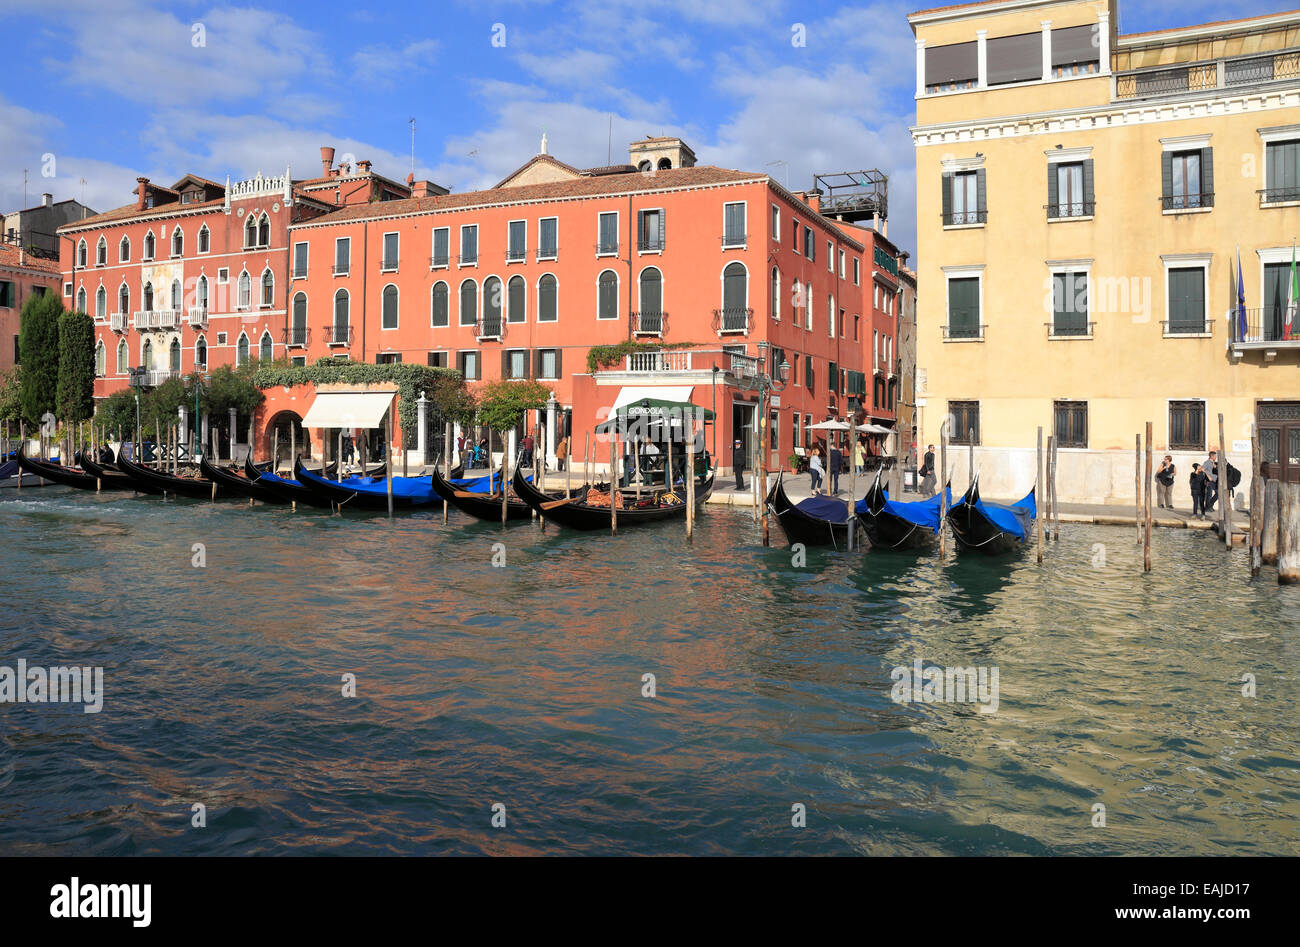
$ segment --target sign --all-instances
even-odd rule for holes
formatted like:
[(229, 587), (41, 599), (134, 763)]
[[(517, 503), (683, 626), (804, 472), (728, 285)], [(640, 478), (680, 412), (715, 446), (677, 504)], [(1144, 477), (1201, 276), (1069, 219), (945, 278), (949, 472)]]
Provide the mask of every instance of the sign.
[(897, 259), (889, 254), (881, 247), (874, 247), (874, 260), (876, 265), (884, 269), (896, 278), (898, 275), (898, 266)]
[(1251, 449), (1251, 442), (1247, 440), (1232, 440), (1232, 451), (1239, 453), (1249, 453)]
[(781, 407), (780, 398), (778, 395), (771, 395), (769, 399), (770, 401), (770, 406), (773, 408), (777, 408)]

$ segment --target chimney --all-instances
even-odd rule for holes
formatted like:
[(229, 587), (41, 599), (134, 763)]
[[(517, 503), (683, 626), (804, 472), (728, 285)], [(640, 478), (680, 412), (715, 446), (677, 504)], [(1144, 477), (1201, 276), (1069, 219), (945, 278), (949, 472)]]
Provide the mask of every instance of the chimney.
[(881, 236), (888, 238), (887, 229), (887, 218), (882, 217), (880, 222), (881, 224)]
[(47, 207), (52, 206), (52, 193), (42, 193), (42, 206)]
[(810, 206), (814, 212), (820, 213), (820, 207), (821, 193), (819, 189), (814, 189), (806, 193), (806, 199)]
[(26, 257), (24, 245), (20, 244), (18, 251), (18, 264), (20, 267), (25, 265)]
[(357, 162), (357, 168), (364, 174), (369, 174), (371, 169), (372, 162), (368, 160), (362, 160)]
[(138, 186), (137, 187), (137, 200), (136, 209), (141, 210), (145, 209), (146, 203), (146, 198), (149, 179), (144, 177), (137, 177)]
[(320, 148), (320, 156), (322, 164), (322, 177), (331, 177), (331, 170), (336, 150), (332, 147), (324, 146)]

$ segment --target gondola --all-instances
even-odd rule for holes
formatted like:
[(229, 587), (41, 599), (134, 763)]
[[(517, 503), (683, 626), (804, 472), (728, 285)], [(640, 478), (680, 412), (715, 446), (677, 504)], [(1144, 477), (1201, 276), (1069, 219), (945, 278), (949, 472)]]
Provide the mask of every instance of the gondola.
[[(221, 489), (235, 495), (245, 496), (251, 499), (270, 504), (282, 505), (290, 501), (261, 482), (262, 472), (252, 466), (253, 474), (252, 478), (210, 464), (205, 457), (200, 457), (199, 470), (203, 476), (218, 484)], [(251, 465), (251, 461), (246, 460), (246, 471)]]
[(280, 477), (273, 472), (260, 470), (252, 464), (250, 456), (245, 461), (245, 478), (280, 498), (281, 503), (299, 503), (322, 508), (332, 508), (333, 504), (330, 499), (313, 491), (297, 481)]
[[(299, 459), (295, 460), (294, 474), (297, 481), (318, 496), (327, 499), (340, 509), (353, 508), (388, 510), (388, 480), (368, 476), (348, 478), (342, 481), (328, 480), (306, 470)], [(407, 509), (428, 506), (438, 498), (429, 477), (392, 477), (392, 501), (394, 509)]]
[(119, 455), (116, 462), (118, 469), (143, 487), (152, 487), (156, 491), (167, 495), (180, 496), (198, 499), (210, 499), (233, 496), (232, 491), (205, 477), (182, 477), (141, 466)]
[(19, 467), (22, 471), (54, 483), (92, 491), (97, 488), (96, 478), (82, 470), (49, 462), (26, 457), (24, 444), (18, 448), (16, 460)]
[[(944, 496), (938, 495), (930, 499), (908, 502), (891, 500), (882, 482), (882, 473), (878, 470), (876, 476), (864, 497), (855, 505), (855, 514), (865, 533), (872, 549), (915, 550), (931, 547), (942, 526), (941, 504)], [(951, 489), (946, 485), (944, 491), (951, 506)]]
[(161, 490), (150, 488), (131, 478), (115, 467), (92, 460), (88, 453), (82, 451), (75, 455), (78, 464), (86, 473), (98, 479), (101, 489), (108, 490), (129, 491), (148, 494), (160, 494)]
[[(551, 497), (526, 480), (517, 467), (511, 483), (517, 495), (547, 520), (572, 529), (588, 531), (606, 530), (610, 528), (611, 518), (609, 507), (593, 506), (581, 499), (588, 493), (585, 487), (570, 499)], [(673, 492), (679, 501), (666, 505), (662, 502), (663, 490), (649, 493), (644, 506), (634, 506), (634, 493), (622, 492), (625, 506), (617, 511), (617, 523), (618, 527), (639, 526), (685, 516), (687, 506), (684, 495), (685, 489), (680, 487), (681, 493)], [(695, 504), (699, 506), (706, 502), (713, 488), (715, 471), (710, 471), (707, 478), (696, 485)]]
[[(431, 485), (437, 496), (463, 512), (475, 518), (492, 522), (501, 522), (501, 494), (495, 490), (500, 486), (500, 473), (495, 471), (474, 480), (458, 482), (459, 478), (446, 479), (436, 467), (431, 475)], [(532, 508), (518, 496), (516, 491), (516, 497), (506, 497), (506, 521), (532, 519)]]
[(1035, 488), (1016, 504), (1002, 504), (982, 501), (979, 494), (979, 476), (977, 472), (968, 490), (947, 512), (947, 519), (953, 530), (959, 549), (981, 552), (992, 555), (1002, 554), (1024, 548), (1029, 542), (1030, 528), (1036, 515)]
[(35, 474), (23, 472), (14, 458), (15, 452), (11, 452), (10, 458), (0, 462), (0, 488), (16, 488), (20, 485), (35, 487), (41, 485), (41, 478)]
[(795, 505), (783, 490), (783, 470), (778, 475), (766, 499), (767, 507), (777, 518), (791, 545), (801, 543), (807, 546), (833, 546), (838, 549), (848, 547), (848, 509), (845, 501), (823, 496), (810, 497)]

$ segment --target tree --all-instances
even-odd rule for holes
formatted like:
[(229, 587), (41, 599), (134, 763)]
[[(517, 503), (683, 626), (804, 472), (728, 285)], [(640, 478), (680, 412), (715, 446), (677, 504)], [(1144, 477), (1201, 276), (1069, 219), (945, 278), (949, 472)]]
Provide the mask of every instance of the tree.
[(509, 431), (517, 427), (528, 410), (539, 410), (544, 408), (553, 390), (542, 383), (532, 380), (521, 381), (499, 380), (483, 384), (477, 392), (478, 416), (480, 422), (497, 431)]
[(58, 316), (58, 369), (56, 389), (56, 416), (63, 421), (78, 422), (89, 418), (93, 412), (93, 395), (95, 372), (95, 336), (93, 319), (84, 313), (65, 311)]
[(172, 376), (148, 393), (141, 401), (141, 422), (143, 429), (142, 434), (147, 437), (152, 436), (155, 431), (160, 431), (165, 440), (169, 428), (179, 422), (178, 408), (183, 405), (192, 405), (193, 397), (184, 380)]
[(200, 400), (200, 410), (207, 410), (212, 422), (220, 424), (226, 420), (229, 410), (233, 407), (241, 419), (249, 419), (266, 398), (253, 381), (255, 369), (248, 365), (235, 370), (227, 365), (214, 369), (209, 375), (205, 391)]
[(59, 357), (59, 318), (63, 311), (62, 303), (55, 293), (47, 293), (29, 296), (20, 313), (19, 355), (22, 367), (21, 378), (21, 409), (23, 417), (32, 425), (39, 423), (46, 414), (53, 414), (56, 406)]
[(7, 372), (0, 373), (0, 421), (18, 422), (22, 419), (21, 404), (21, 391), (20, 366), (16, 365)]
[(131, 390), (119, 390), (99, 403), (95, 416), (96, 423), (108, 431), (114, 436), (120, 431), (127, 440), (134, 440), (136, 413), (135, 392)]

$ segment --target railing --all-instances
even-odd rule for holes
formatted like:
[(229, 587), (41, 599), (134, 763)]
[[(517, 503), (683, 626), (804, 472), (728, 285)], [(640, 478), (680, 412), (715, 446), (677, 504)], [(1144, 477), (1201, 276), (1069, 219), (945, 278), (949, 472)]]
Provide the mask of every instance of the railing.
[(666, 326), (667, 313), (658, 311), (631, 312), (631, 326), (634, 334), (644, 334), (663, 335)]
[(753, 312), (753, 308), (725, 308), (713, 310), (713, 327), (715, 332), (724, 333), (748, 333)]
[(1171, 67), (1166, 66), (1115, 73), (1113, 95), (1117, 101), (1196, 93), (1300, 78), (1300, 49), (1292, 48), (1267, 54), (1224, 58), (1185, 64)]
[(1240, 315), (1235, 312), (1229, 313), (1230, 334), (1233, 344), (1276, 344), (1288, 347), (1300, 347), (1300, 318), (1296, 319), (1288, 334), (1286, 323), (1286, 310), (1285, 305), (1265, 308), (1246, 310), (1246, 324), (1244, 334), (1240, 322)]
[(310, 329), (305, 326), (290, 327), (282, 333), (282, 340), (286, 347), (307, 347), (310, 343)]
[(1202, 192), (1204, 193), (1180, 194), (1166, 194), (1162, 196), (1162, 210), (1181, 210), (1214, 207), (1214, 192)]
[(748, 241), (748, 234), (732, 233), (724, 233), (721, 237), (721, 244), (723, 249), (732, 248), (740, 248), (746, 246)]
[(191, 327), (197, 329), (202, 328), (206, 328), (208, 324), (208, 310), (206, 306), (200, 307), (191, 307), (188, 312), (188, 322)]
[(958, 226), (984, 224), (987, 220), (987, 209), (975, 211), (959, 211), (941, 215), (944, 226)]
[(128, 381), (130, 387), (150, 388), (155, 387), (174, 377), (180, 377), (180, 372), (167, 370), (148, 370), (140, 368), (135, 368), (130, 370)]
[(651, 351), (630, 353), (626, 356), (624, 370), (629, 372), (660, 373), (709, 372), (715, 367), (739, 378), (755, 378), (761, 367), (761, 360), (756, 357), (722, 350), (682, 350)]
[(430, 268), (444, 268), (449, 266), (449, 253), (442, 254), (435, 254), (430, 257)]
[(346, 276), (350, 274), (350, 263), (336, 263), (332, 268), (332, 272), (334, 276)]
[(1067, 201), (1044, 205), (1048, 219), (1066, 219), (1078, 217), (1088, 217), (1094, 214), (1095, 202)]
[(527, 253), (526, 248), (508, 248), (506, 252), (506, 262), (510, 263), (525, 262), (527, 257)]
[(292, 279), (306, 279), (308, 274), (306, 268), (299, 269), (295, 268), (292, 273)]
[(643, 253), (646, 252), (660, 252), (664, 250), (664, 241), (659, 240), (657, 236), (653, 238), (642, 238), (638, 239), (638, 251)]
[(1067, 320), (1057, 322), (1050, 322), (1045, 324), (1049, 339), (1075, 338), (1093, 338), (1096, 322), (1071, 320)]
[(595, 251), (598, 256), (607, 255), (617, 255), (619, 251), (619, 245), (617, 240), (610, 242), (598, 242), (595, 246)]
[(398, 269), (398, 260), (395, 258), (383, 258), (381, 261), (381, 272), (396, 272)]
[(545, 246), (539, 247), (536, 253), (536, 261), (554, 260), (558, 258), (558, 246)]
[(463, 266), (468, 265), (477, 265), (478, 261), (478, 256), (477, 251), (473, 253), (462, 253), (458, 255), (458, 264)]
[(352, 344), (353, 338), (353, 328), (349, 325), (342, 325), (326, 324), (322, 328), (326, 344), (333, 346), (348, 346)]
[(167, 329), (176, 328), (180, 322), (181, 314), (176, 310), (147, 310), (135, 312), (133, 321), (136, 329)]
[(483, 315), (477, 323), (476, 335), (477, 339), (494, 339), (499, 340), (503, 338), (505, 331), (505, 318), (501, 315)]
[(944, 340), (984, 340), (986, 324), (978, 324), (974, 325), (942, 325), (943, 336)]
[(1277, 203), (1300, 201), (1300, 187), (1267, 188), (1257, 191), (1261, 206)]
[(1180, 320), (1161, 320), (1162, 329), (1165, 336), (1178, 336), (1182, 335), (1199, 336), (1212, 334), (1213, 324), (1204, 317), (1200, 319)]
[(110, 322), (111, 330), (117, 332), (123, 332), (127, 331), (128, 325), (128, 317), (127, 313), (122, 312), (110, 313)]

